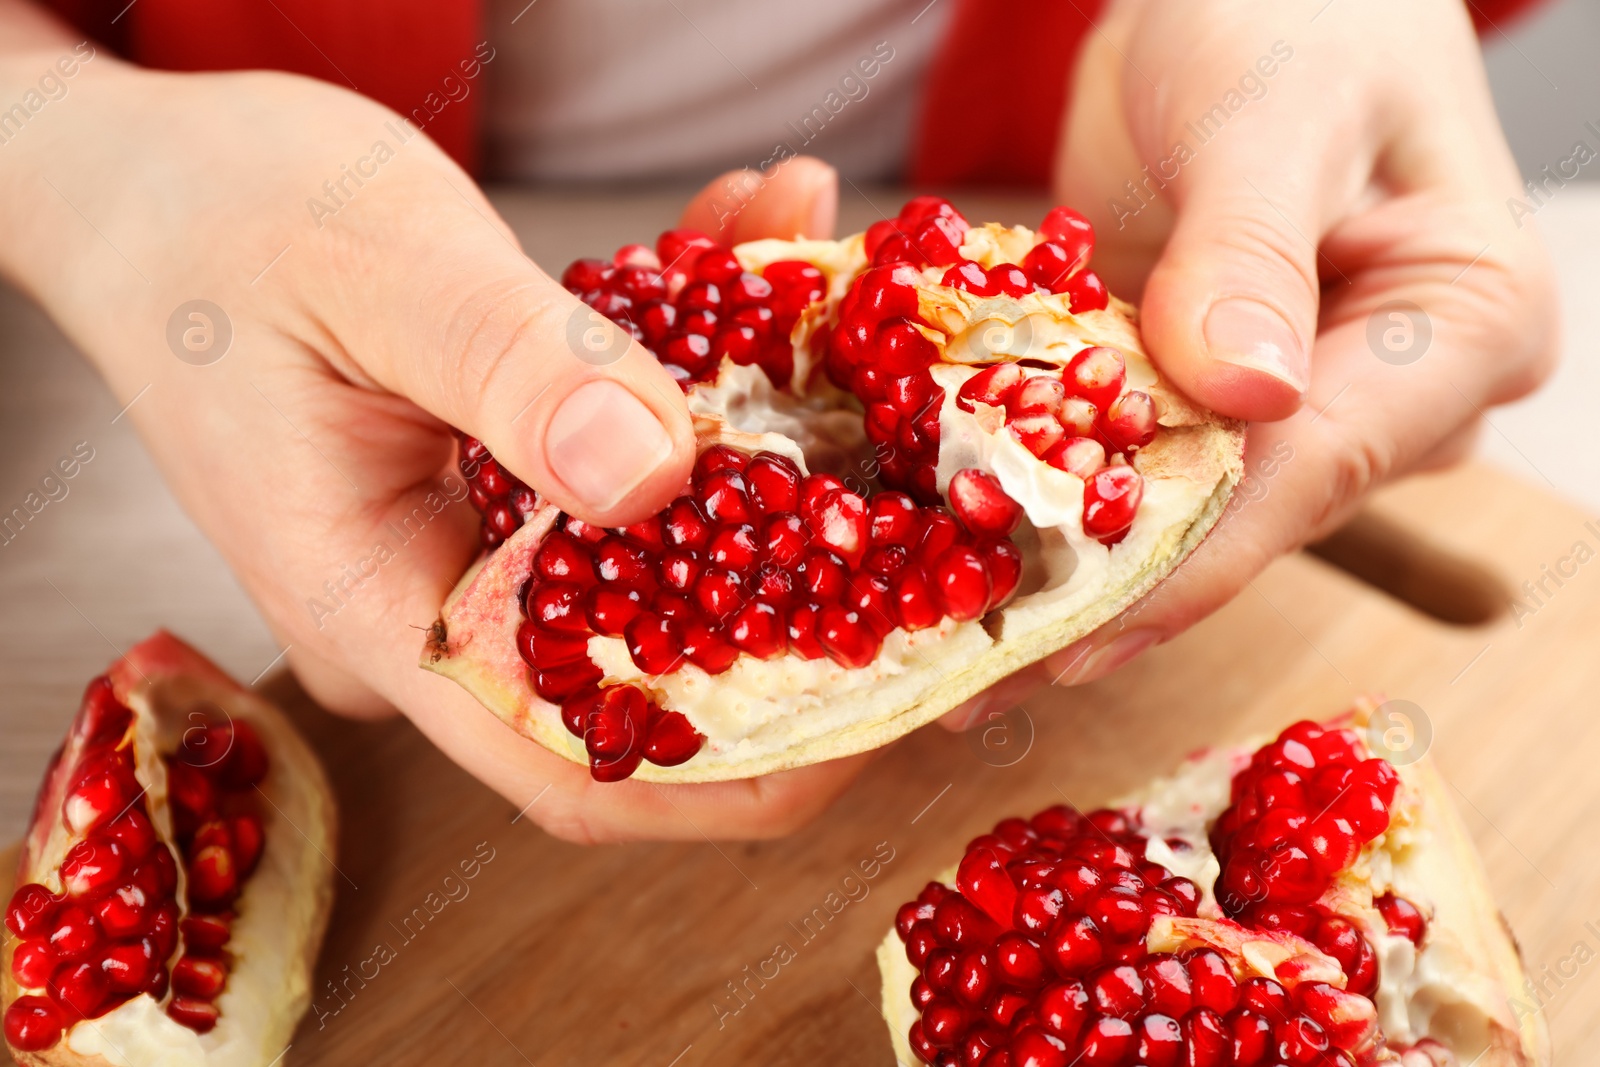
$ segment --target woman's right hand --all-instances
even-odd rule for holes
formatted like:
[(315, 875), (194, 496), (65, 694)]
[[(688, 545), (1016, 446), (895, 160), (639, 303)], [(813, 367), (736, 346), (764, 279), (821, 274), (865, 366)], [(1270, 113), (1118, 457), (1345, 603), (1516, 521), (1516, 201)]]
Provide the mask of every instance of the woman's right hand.
[[(0, 268), (39, 302), (98, 367), (144, 438), (175, 494), (236, 571), (309, 691), (329, 709), (378, 715), (396, 706), (452, 758), (521, 807), (542, 796), (528, 816), (565, 838), (759, 836), (785, 831), (821, 809), (861, 765), (849, 760), (749, 782), (662, 789), (634, 782), (594, 786), (585, 770), (515, 734), (452, 683), (416, 667), (422, 633), (477, 550), (476, 515), (461, 500), (449, 425), (483, 439), (506, 467), (574, 515), (610, 526), (638, 520), (662, 507), (685, 483), (695, 448), (682, 392), (649, 353), (614, 329), (599, 355), (578, 340), (596, 327), (589, 310), (531, 262), (473, 181), (423, 135), (375, 102), (318, 81), (274, 73), (167, 74), (142, 70), (82, 46), (70, 79), (56, 65), (79, 41), (17, 0), (0, 4), (0, 99), (20, 99), (50, 71), (66, 91), (39, 108), (0, 150)], [(723, 239), (783, 235), (832, 226), (833, 172), (812, 160), (785, 165)]]

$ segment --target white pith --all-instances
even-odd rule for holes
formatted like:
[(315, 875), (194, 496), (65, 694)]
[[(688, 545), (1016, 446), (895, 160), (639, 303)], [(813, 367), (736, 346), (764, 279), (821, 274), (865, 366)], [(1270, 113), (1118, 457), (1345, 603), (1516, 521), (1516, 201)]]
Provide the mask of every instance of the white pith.
[[(1484, 947), (1484, 920), (1499, 929), (1498, 915), (1482, 915), (1487, 895), (1475, 854), (1462, 855), (1456, 816), (1437, 787), (1437, 775), (1425, 761), (1395, 767), (1402, 781), (1391, 810), (1391, 828), (1367, 845), (1320, 902), (1359, 925), (1379, 955), (1379, 985), (1373, 997), (1387, 1049), (1375, 1063), (1399, 1063), (1401, 1051), (1427, 1038), (1446, 1046), (1463, 1066), (1510, 1067), (1548, 1063), (1541, 1020), (1518, 1017), (1510, 1007), (1520, 975), (1511, 941), (1500, 929), (1501, 944)], [(1228, 941), (1214, 893), (1219, 870), (1206, 831), (1228, 806), (1231, 779), (1271, 737), (1252, 742), (1204, 751), (1184, 762), (1173, 775), (1156, 780), (1110, 807), (1137, 815), (1149, 840), (1145, 858), (1198, 883), (1203, 894), (1197, 920), (1154, 923), (1145, 943), (1152, 953), (1204, 942), (1220, 949)], [(882, 1006), (898, 1064), (921, 1067), (906, 1036), (919, 1015), (909, 996), (916, 973), (895, 930), (891, 929), (876, 953), (883, 981)], [(1273, 976), (1274, 967), (1291, 953), (1302, 952), (1332, 969), (1316, 979), (1343, 987), (1343, 976), (1335, 962), (1291, 935), (1268, 933), (1229, 958), (1238, 977)], [(1371, 900), (1390, 891), (1414, 903), (1430, 921), (1421, 947), (1390, 932)], [(1189, 851), (1176, 853), (1163, 842), (1175, 836), (1190, 844)], [(954, 867), (936, 878), (954, 889)], [(1364, 722), (1369, 705), (1357, 709), (1357, 722)], [(1186, 937), (1173, 937), (1172, 926), (1184, 926)], [(1219, 925), (1214, 939), (1204, 928)]]
[[(178, 856), (167, 799), (167, 771), (161, 755), (176, 752), (183, 733), (197, 724), (190, 714), (251, 724), (266, 746), (271, 768), (259, 786), (264, 837), (261, 859), (232, 907), (236, 914), (224, 952), (232, 962), (225, 989), (215, 1000), (220, 1015), (215, 1028), (200, 1035), (165, 1014), (173, 992), (159, 1001), (147, 994), (136, 995), (103, 1015), (70, 1025), (59, 1044), (41, 1053), (16, 1053), (19, 1063), (125, 1067), (266, 1067), (279, 1059), (310, 1000), (311, 969), (331, 904), (333, 812), (331, 794), (315, 757), (280, 712), (242, 689), (197, 677), (155, 676), (128, 696), (127, 705), (134, 711), (135, 773), (158, 838)], [(28, 856), (30, 876), (55, 892), (60, 890), (58, 865), (73, 841), (56, 819), (43, 847)], [(178, 900), (185, 900), (185, 875), (178, 859)], [(8, 995), (43, 992), (8, 985)], [(172, 961), (183, 953), (181, 937)]]

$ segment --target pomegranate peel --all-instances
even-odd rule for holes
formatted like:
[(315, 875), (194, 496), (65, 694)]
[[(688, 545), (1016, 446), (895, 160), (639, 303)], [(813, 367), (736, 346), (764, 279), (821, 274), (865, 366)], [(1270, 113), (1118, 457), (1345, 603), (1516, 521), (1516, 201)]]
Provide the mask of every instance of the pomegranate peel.
[[(659, 277), (648, 276), (649, 250), (573, 264), (567, 286), (652, 350), (684, 388), (701, 447), (696, 477), (662, 514), (626, 530), (599, 532), (524, 499), (508, 511), (493, 459), (471, 438), (462, 439), (462, 472), (491, 471), (473, 498), (491, 554), (468, 571), (447, 601), (424, 646), (421, 666), (455, 679), (512, 728), (608, 779), (691, 782), (752, 777), (877, 748), (1103, 625), (1154, 587), (1210, 531), (1242, 473), (1242, 427), (1196, 407), (1164, 381), (1142, 350), (1133, 308), (1081, 284), (1093, 240), (1068, 225), (1049, 277), (1029, 275), (1022, 261), (1047, 238), (1024, 227), (971, 226), (946, 202), (919, 197), (894, 220), (840, 241), (761, 241), (722, 250), (707, 238), (674, 230), (658, 242)], [(616, 763), (620, 736), (584, 702), (616, 685), (640, 688), (650, 700), (626, 762)], [(732, 322), (770, 331), (761, 350), (677, 354), (690, 337), (713, 336)], [(570, 559), (597, 552), (592, 567)]]
[[(902, 907), (877, 953), (883, 984), (882, 1007), (899, 1064), (971, 1064), (1142, 1062), (1273, 1063), (1447, 1067), (1470, 1063), (1520, 1067), (1550, 1063), (1549, 1040), (1539, 1013), (1514, 1011), (1526, 979), (1514, 941), (1489, 893), (1487, 877), (1439, 774), (1426, 758), (1392, 767), (1394, 792), (1384, 807), (1391, 819), (1340, 870), (1327, 872), (1311, 905), (1218, 899), (1219, 878), (1238, 842), (1255, 834), (1274, 838), (1300, 804), (1277, 776), (1283, 742), (1318, 731), (1351, 749), (1351, 766), (1375, 757), (1360, 739), (1375, 703), (1363, 700), (1352, 712), (1324, 724), (1300, 723), (1274, 738), (1202, 752), (1121, 803), (1086, 816), (1058, 806), (1025, 821), (1009, 818), (968, 844), (966, 857)], [(1007, 896), (993, 885), (997, 874), (1020, 886), (1012, 921), (972, 929), (948, 919)], [(1101, 900), (1108, 891), (1143, 901), (1148, 917), (1118, 932)], [(1367, 993), (1352, 987), (1364, 980), (1350, 948), (1376, 944), (1380, 965)], [(1045, 969), (1017, 971), (1018, 945), (1045, 957)], [(1175, 888), (1184, 881), (1195, 891), (1151, 895), (1151, 885)], [(1121, 1027), (1129, 1034), (1125, 1051), (1114, 1039)], [(1260, 809), (1262, 790), (1279, 798)], [(1269, 883), (1289, 876), (1272, 867)]]
[[(67, 739), (41, 786), (34, 820), (23, 842), (7, 926), (26, 928), (30, 940), (8, 939), (0, 985), (9, 1050), (17, 1063), (34, 1067), (94, 1067), (106, 1064), (263, 1067), (279, 1059), (309, 1001), (313, 965), (333, 902), (334, 797), (315, 757), (284, 716), (172, 635), (161, 631), (132, 648), (92, 685)], [(124, 858), (119, 874), (73, 898), (62, 863), (77, 850), (112, 855), (111, 840)], [(80, 783), (105, 766), (134, 784), (120, 812), (103, 812)], [(209, 904), (194, 895), (205, 853), (227, 867), (231, 881)], [(15, 954), (38, 933), (62, 960), (46, 980)], [(191, 798), (215, 806), (210, 816), (184, 808)], [(186, 778), (208, 784), (180, 796), (176, 786)]]

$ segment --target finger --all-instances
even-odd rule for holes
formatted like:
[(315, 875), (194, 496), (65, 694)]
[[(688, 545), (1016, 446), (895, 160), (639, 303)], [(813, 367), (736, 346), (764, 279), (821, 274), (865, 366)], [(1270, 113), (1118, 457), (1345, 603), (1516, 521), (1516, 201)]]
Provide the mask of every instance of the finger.
[(748, 169), (727, 172), (709, 183), (692, 199), (682, 215), (680, 226), (705, 232), (724, 245), (765, 238), (827, 238), (833, 236), (838, 206), (838, 176), (834, 168), (811, 156), (795, 156), (777, 165), (770, 174)]
[[(1302, 132), (1310, 125), (1269, 105), (1270, 97), (1258, 112), (1241, 114), (1228, 131), (1228, 144), (1198, 154), (1171, 188), (1177, 212), (1172, 234), (1146, 285), (1142, 313), (1144, 337), (1162, 368), (1186, 393), (1222, 414), (1254, 421), (1285, 418), (1299, 407), (1309, 384), (1311, 350), (1318, 320), (1319, 284), (1316, 245), (1323, 232), (1323, 167), (1314, 154), (1319, 147)], [(1284, 158), (1298, 160), (1295, 166), (1283, 166)]]
[[(325, 330), (333, 334), (347, 376), (376, 383), (484, 442), (500, 464), (570, 513), (600, 525), (615, 526), (637, 521), (663, 508), (685, 484), (694, 456), (694, 439), (682, 391), (653, 356), (621, 330), (577, 299), (525, 257), (483, 196), (461, 175), (460, 187), (418, 190), (414, 201), (433, 205), (423, 217), (390, 218), (381, 203), (365, 214), (349, 211), (326, 221), (336, 238), (354, 249), (355, 270), (311, 284)], [(434, 166), (415, 177), (430, 186), (457, 185)]]
[(937, 719), (940, 726), (953, 732), (964, 732), (991, 719), (1018, 704), (1034, 692), (1051, 681), (1051, 677), (1041, 664), (1034, 664), (1003, 679), (987, 690), (964, 702)]

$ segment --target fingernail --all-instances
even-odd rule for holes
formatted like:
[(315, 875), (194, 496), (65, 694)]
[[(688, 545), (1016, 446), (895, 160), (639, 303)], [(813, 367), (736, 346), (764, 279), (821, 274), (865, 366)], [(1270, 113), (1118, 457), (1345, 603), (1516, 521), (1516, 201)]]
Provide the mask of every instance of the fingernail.
[(1096, 645), (1085, 642), (1085, 647), (1070, 656), (1060, 673), (1054, 678), (1053, 684), (1063, 686), (1086, 684), (1110, 673), (1134, 658), (1161, 639), (1160, 631), (1145, 629), (1129, 631), (1101, 645)]
[(1308, 358), (1300, 339), (1288, 322), (1277, 311), (1263, 303), (1249, 298), (1227, 298), (1213, 305), (1205, 318), (1204, 335), (1211, 358), (1236, 366), (1250, 368), (1266, 373), (1287, 383), (1299, 392), (1304, 392), (1308, 384)]
[(574, 495), (596, 512), (609, 511), (640, 486), (672, 454), (672, 439), (653, 412), (624, 387), (607, 379), (585, 383), (567, 397), (557, 409), (548, 426), (545, 441), (547, 459), (553, 472)]

